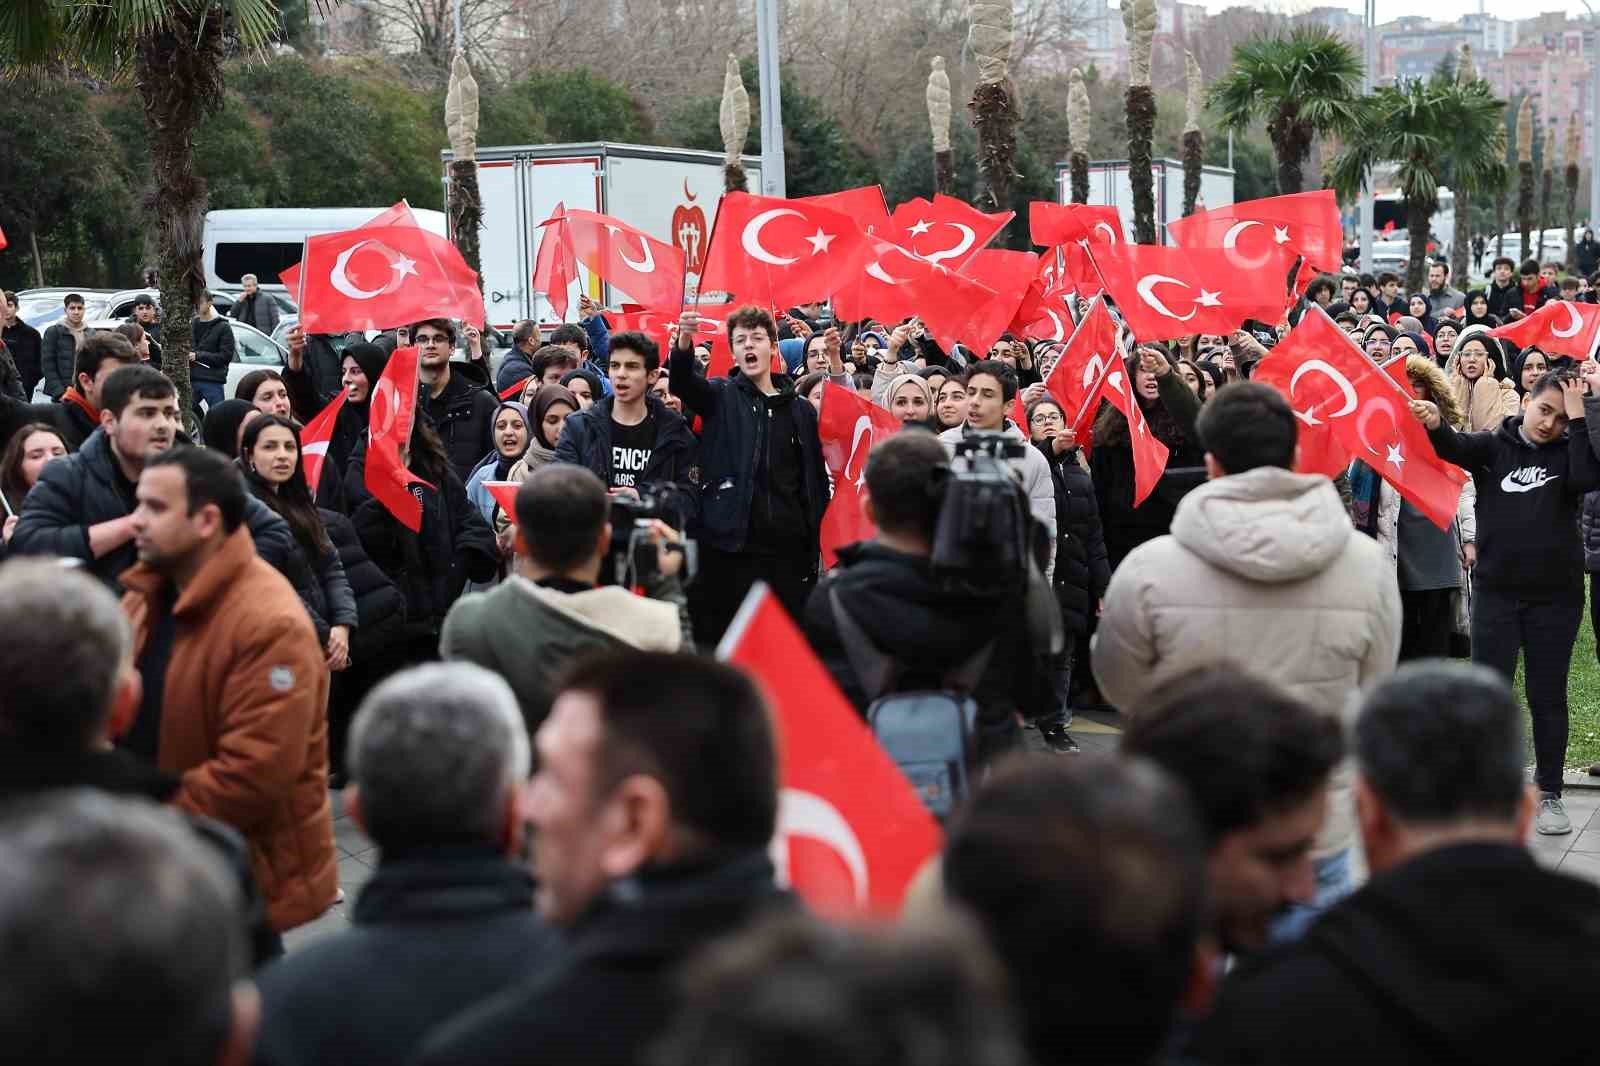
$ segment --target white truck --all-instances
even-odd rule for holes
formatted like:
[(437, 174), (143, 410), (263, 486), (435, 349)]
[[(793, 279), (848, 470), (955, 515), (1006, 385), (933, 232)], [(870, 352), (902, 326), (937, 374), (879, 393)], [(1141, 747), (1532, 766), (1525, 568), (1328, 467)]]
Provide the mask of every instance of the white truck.
[[(1092, 205), (1109, 205), (1117, 207), (1129, 240), (1134, 231), (1132, 193), (1128, 162), (1124, 160), (1090, 161), (1088, 203)], [(1183, 166), (1181, 161), (1162, 158), (1153, 160), (1155, 222), (1158, 244), (1171, 244), (1165, 224), (1183, 217)], [(1234, 203), (1234, 171), (1228, 168), (1207, 165), (1202, 168), (1200, 189), (1196, 210), (1217, 208)], [(1070, 168), (1066, 162), (1058, 162), (1056, 168), (1059, 203), (1070, 203)]]
[[(329, 208), (237, 209), (208, 211), (205, 219), (203, 241), (203, 263), (208, 287), (225, 291), (238, 289), (243, 274), (254, 274), (265, 289), (283, 291), (278, 279), (279, 272), (301, 261), (306, 237), (354, 229), (373, 219), (392, 205), (384, 204), (371, 207)], [(413, 208), (413, 214), (421, 226), (442, 236), (447, 231), (443, 212)]]
[[(533, 318), (548, 328), (560, 323), (550, 304), (530, 286), (542, 230), (539, 224), (551, 216), (557, 204), (611, 215), (684, 251), (691, 283), (698, 280), (724, 187), (723, 156), (718, 152), (598, 142), (478, 148), (478, 178), (484, 218), (480, 241), (483, 286), (489, 323), (507, 331), (519, 320)], [(576, 308), (579, 291), (608, 306), (616, 306), (625, 296), (591, 275), (580, 265), (569, 295), (569, 314)], [(760, 192), (759, 157), (743, 157), (751, 192)], [(447, 184), (452, 153), (446, 149), (440, 154)]]

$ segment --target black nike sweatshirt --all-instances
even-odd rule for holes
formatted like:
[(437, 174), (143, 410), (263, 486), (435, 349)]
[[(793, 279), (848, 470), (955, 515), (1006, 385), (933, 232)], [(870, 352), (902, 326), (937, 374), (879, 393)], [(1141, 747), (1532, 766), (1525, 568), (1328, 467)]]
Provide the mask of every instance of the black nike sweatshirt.
[(1530, 444), (1521, 434), (1522, 415), (1506, 417), (1494, 431), (1459, 433), (1443, 424), (1428, 434), (1439, 456), (1468, 470), (1475, 482), (1478, 560), (1472, 577), (1477, 588), (1523, 598), (1582, 602), (1585, 560), (1576, 525), (1584, 493), (1600, 487), (1600, 463), (1590, 439), (1588, 425), (1600, 420), (1600, 401), (1586, 399), (1585, 408), (1597, 417), (1571, 420), (1566, 436), (1543, 447)]

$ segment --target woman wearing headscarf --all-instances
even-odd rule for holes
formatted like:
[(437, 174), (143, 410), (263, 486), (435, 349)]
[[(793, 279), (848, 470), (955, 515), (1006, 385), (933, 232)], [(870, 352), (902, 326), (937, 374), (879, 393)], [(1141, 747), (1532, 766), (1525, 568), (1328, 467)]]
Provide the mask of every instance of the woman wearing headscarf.
[(1135, 470), (1127, 418), (1110, 403), (1103, 404), (1095, 420), (1090, 467), (1110, 565), (1113, 570), (1138, 545), (1167, 533), (1181, 497), (1205, 480), (1203, 449), (1199, 447), (1195, 424), (1201, 406), (1198, 396), (1181, 380), (1164, 348), (1141, 344), (1124, 362), (1125, 373), (1151, 433), (1170, 450), (1166, 471), (1145, 501), (1135, 505)]
[(1444, 367), (1457, 342), (1462, 326), (1455, 318), (1445, 317), (1439, 320), (1434, 335), (1434, 354), (1435, 362), (1442, 367)]
[(886, 398), (889, 411), (897, 420), (906, 425), (922, 426), (934, 432), (939, 432), (937, 420), (933, 416), (933, 395), (926, 380), (915, 374), (901, 376), (889, 388)]
[(1513, 361), (1513, 372), (1510, 376), (1519, 395), (1519, 407), (1526, 402), (1538, 380), (1552, 368), (1550, 358), (1540, 349), (1531, 345), (1519, 353)]
[(486, 521), (492, 521), (496, 502), (484, 482), (509, 480), (510, 470), (527, 452), (533, 439), (531, 418), (528, 408), (518, 401), (502, 401), (496, 410), (492, 425), (495, 450), (478, 463), (470, 474), (466, 486), (469, 500), (479, 509)]
[(520, 483), (535, 471), (555, 459), (555, 446), (566, 418), (579, 409), (578, 401), (570, 390), (561, 385), (546, 385), (535, 394), (529, 411), (530, 441), (525, 454), (508, 469), (506, 480)]
[[(367, 430), (370, 398), (386, 367), (390, 353), (376, 343), (357, 341), (346, 346), (341, 357), (341, 386), (346, 398), (337, 415), (329, 441), (316, 494), (318, 501), (344, 510), (342, 502), (332, 502), (343, 495), (342, 484), (351, 459)], [(295, 354), (292, 349), (281, 378), (288, 391), (293, 417), (305, 425), (324, 409), (313, 387), (311, 373), (305, 369), (303, 353), (298, 368)], [(330, 488), (335, 483), (340, 483), (340, 489)]]
[(1462, 322), (1463, 326), (1481, 325), (1487, 328), (1495, 328), (1501, 324), (1499, 317), (1490, 312), (1487, 292), (1483, 289), (1475, 289), (1468, 292), (1464, 301)]
[(1520, 400), (1513, 382), (1500, 376), (1497, 344), (1479, 325), (1461, 331), (1445, 369), (1452, 398), (1463, 414), (1463, 428), (1470, 433), (1496, 430), (1504, 418), (1517, 414), (1520, 408)]
[[(1475, 496), (1470, 479), (1463, 490), (1455, 519), (1445, 531), (1403, 497), (1367, 463), (1357, 458), (1350, 467), (1352, 521), (1356, 528), (1379, 542), (1394, 567), (1402, 602), (1401, 660), (1449, 656), (1462, 614), (1457, 613), (1457, 594), (1464, 586), (1464, 567), (1475, 562)], [(1463, 412), (1442, 370), (1427, 356), (1408, 355), (1405, 366), (1413, 397), (1437, 404), (1441, 417), (1458, 430), (1464, 425)]]
[(1433, 313), (1432, 300), (1423, 293), (1413, 293), (1408, 298), (1407, 313), (1418, 321), (1423, 331), (1429, 334), (1433, 333), (1437, 325), (1437, 321)]
[(202, 440), (205, 446), (237, 460), (239, 453), (239, 439), (246, 419), (259, 416), (261, 412), (248, 400), (228, 399), (211, 406), (205, 415), (202, 425)]

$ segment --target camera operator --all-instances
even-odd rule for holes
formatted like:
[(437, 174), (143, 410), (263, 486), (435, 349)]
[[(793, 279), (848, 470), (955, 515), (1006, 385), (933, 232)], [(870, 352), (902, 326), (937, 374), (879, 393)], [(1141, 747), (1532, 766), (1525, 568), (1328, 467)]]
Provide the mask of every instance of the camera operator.
[(895, 691), (945, 688), (951, 672), (990, 646), (970, 694), (977, 705), (978, 755), (982, 760), (1020, 743), (1020, 718), (1035, 718), (1057, 708), (1045, 637), (1028, 625), (1024, 581), (997, 560), (958, 585), (940, 580), (933, 563), (934, 547), (950, 475), (945, 445), (929, 433), (910, 427), (873, 447), (866, 466), (866, 513), (879, 529), (876, 538), (841, 548), (838, 567), (813, 592), (805, 613), (805, 632), (815, 651), (853, 705), (864, 714), (876, 695), (860, 679), (830, 597), (836, 592), (839, 606), (876, 652), (893, 659)]
[(535, 471), (520, 487), (516, 496), (517, 552), (513, 575), (489, 591), (461, 597), (446, 616), (440, 640), (441, 658), (473, 662), (503, 676), (516, 695), (531, 736), (548, 713), (553, 696), (552, 682), (576, 657), (592, 651), (628, 648), (672, 652), (693, 647), (681, 577), (685, 555), (680, 535), (663, 521), (650, 520), (639, 538), (655, 547), (654, 566), (639, 565), (637, 552), (632, 559), (643, 597), (620, 585), (600, 585), (603, 565), (613, 556), (612, 501), (600, 479), (589, 470), (570, 464), (549, 464)]

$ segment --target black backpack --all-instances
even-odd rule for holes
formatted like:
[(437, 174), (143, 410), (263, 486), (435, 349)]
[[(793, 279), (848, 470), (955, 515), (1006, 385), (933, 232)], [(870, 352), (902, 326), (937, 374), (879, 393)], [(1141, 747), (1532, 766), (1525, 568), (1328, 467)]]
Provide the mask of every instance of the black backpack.
[(958, 807), (970, 789), (978, 753), (977, 721), (978, 705), (972, 693), (994, 650), (993, 638), (941, 678), (942, 688), (894, 692), (903, 668), (873, 644), (843, 606), (836, 588), (829, 588), (829, 603), (848, 657), (869, 703), (865, 717), (877, 740), (908, 780), (929, 810), (942, 824)]

